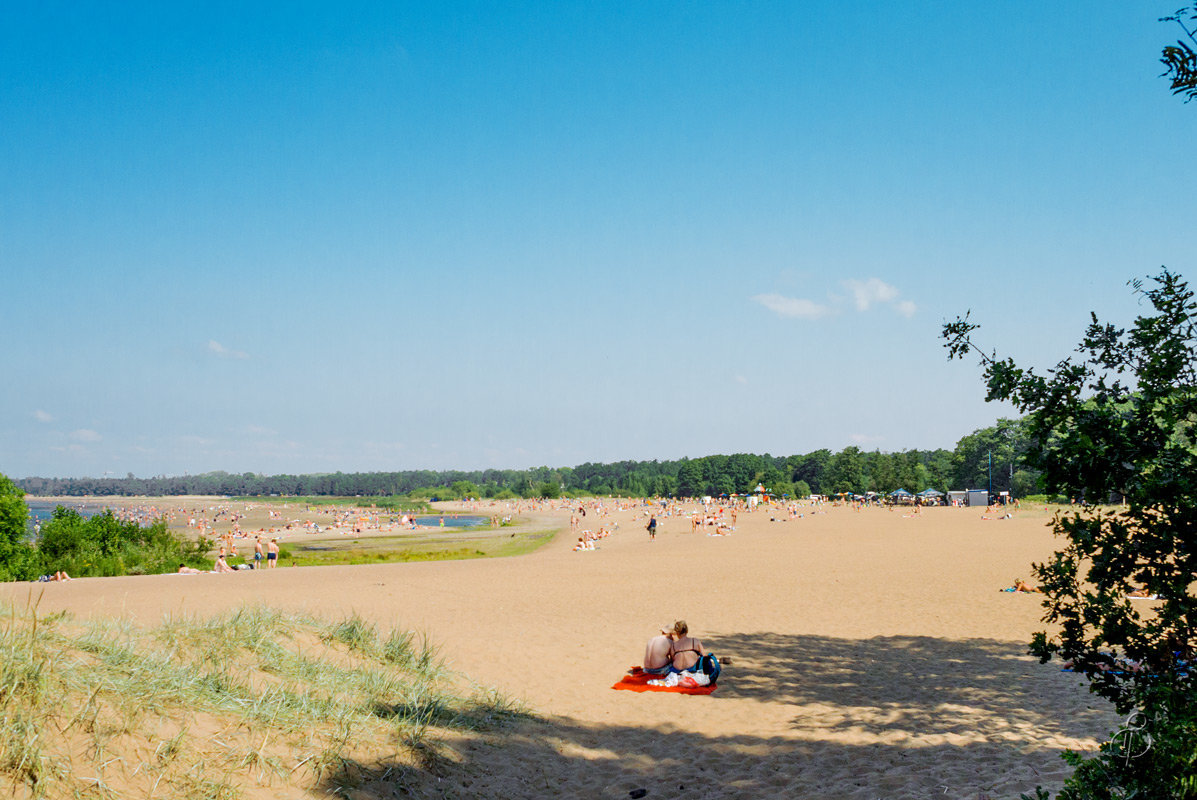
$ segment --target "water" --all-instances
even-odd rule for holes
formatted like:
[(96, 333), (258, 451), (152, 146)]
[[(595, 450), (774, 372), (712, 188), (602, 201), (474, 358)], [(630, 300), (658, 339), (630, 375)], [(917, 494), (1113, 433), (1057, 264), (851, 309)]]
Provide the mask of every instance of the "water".
[(54, 510), (60, 505), (74, 510), (80, 513), (83, 517), (88, 518), (100, 512), (104, 508), (103, 504), (92, 502), (58, 501), (33, 500), (25, 502), (29, 511), (30, 525), (46, 521), (51, 518)]
[[(483, 516), (469, 515), (460, 515), (456, 516), (444, 515), (444, 527), (449, 528), (459, 528), (470, 527), (488, 522), (488, 518)], [(442, 517), (438, 516), (424, 516), (416, 517), (416, 523), (421, 526), (440, 527), (440, 521)]]
[(29, 514), (26, 525), (27, 537), (30, 541), (34, 541), (39, 527), (41, 523), (51, 519), (54, 510), (60, 505), (77, 511), (85, 518), (89, 518), (102, 511), (103, 505), (92, 502), (54, 501), (35, 500), (26, 502)]

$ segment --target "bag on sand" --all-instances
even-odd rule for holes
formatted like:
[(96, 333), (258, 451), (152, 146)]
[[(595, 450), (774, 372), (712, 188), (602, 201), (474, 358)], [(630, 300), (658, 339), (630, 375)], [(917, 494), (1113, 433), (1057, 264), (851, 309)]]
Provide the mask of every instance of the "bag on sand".
[(700, 658), (698, 664), (698, 671), (704, 673), (708, 678), (710, 683), (715, 683), (721, 671), (721, 667), (715, 655), (708, 653)]

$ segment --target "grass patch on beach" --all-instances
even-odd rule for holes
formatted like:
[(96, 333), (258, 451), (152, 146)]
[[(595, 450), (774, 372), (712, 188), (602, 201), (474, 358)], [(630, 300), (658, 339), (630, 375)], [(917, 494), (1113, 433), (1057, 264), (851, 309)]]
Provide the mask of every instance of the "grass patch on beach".
[(344, 541), (322, 540), (307, 543), (301, 540), (294, 540), (280, 547), (279, 567), (296, 566), (319, 566), (453, 560), (517, 556), (531, 553), (551, 540), (557, 531), (542, 531), (512, 534), (496, 534), (490, 529), (482, 531), (471, 529), (470, 533), (447, 537), (440, 533), (420, 536), (358, 538)]
[(14, 797), (112, 796), (237, 798), (249, 787), (296, 785), (336, 793), (381, 777), (403, 782), (403, 772), (419, 772), (437, 758), (438, 732), (492, 729), (525, 714), (519, 706), (489, 690), (461, 689), (461, 679), (445, 668), (429, 639), (403, 630), (382, 631), (357, 616), (333, 622), (255, 607), (208, 619), (176, 618), (149, 629), (122, 622), (81, 622), (60, 614), (38, 616), (36, 609), (3, 608), (0, 623), (0, 780)]
[(280, 546), (279, 568), (294, 566), (322, 566), (454, 560), (518, 556), (530, 553), (551, 541), (560, 529), (506, 532), (488, 525), (463, 529), (449, 528), (390, 536), (324, 538), (308, 541), (302, 538), (294, 538)]

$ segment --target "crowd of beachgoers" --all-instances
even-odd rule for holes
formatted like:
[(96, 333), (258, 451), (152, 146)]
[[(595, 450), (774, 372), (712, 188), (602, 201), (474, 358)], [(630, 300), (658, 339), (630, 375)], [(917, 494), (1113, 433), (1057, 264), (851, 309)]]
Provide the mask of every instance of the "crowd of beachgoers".
[[(665, 530), (667, 519), (671, 531), (705, 532), (709, 536), (727, 536), (735, 531), (740, 514), (769, 514), (770, 522), (797, 520), (811, 513), (826, 513), (821, 510), (828, 500), (818, 496), (797, 500), (764, 496), (708, 497), (697, 500), (654, 499), (618, 500), (593, 498), (583, 501), (560, 500), (559, 508), (571, 510), (570, 524), (571, 536), (577, 536), (572, 549), (579, 552), (598, 550), (597, 542), (619, 532), (620, 525), (617, 520), (607, 521), (614, 511), (635, 511), (643, 522), (650, 539), (655, 539), (656, 534)], [(842, 505), (837, 499), (832, 505)]]
[[(191, 499), (199, 502), (113, 504), (112, 511), (119, 519), (147, 525), (161, 521), (185, 535), (214, 541), (215, 573), (277, 565), (282, 542), (301, 540), (307, 535), (342, 536), (380, 535), (444, 528), (446, 519), (466, 514), (486, 519), (493, 529), (509, 523), (522, 514), (546, 512), (568, 513), (572, 549), (577, 552), (596, 552), (603, 540), (621, 533), (620, 519), (638, 521), (632, 528), (646, 530), (650, 541), (660, 532), (729, 536), (735, 532), (741, 515), (767, 515), (768, 522), (796, 522), (810, 515), (826, 513), (826, 506), (844, 506), (860, 511), (869, 506), (859, 498), (811, 496), (799, 499), (758, 494), (684, 499), (598, 497), (582, 498), (497, 500), (469, 499), (452, 505), (452, 510), (421, 515), (363, 505), (314, 504), (307, 502), (265, 502)], [(888, 507), (909, 516), (921, 513), (920, 505)], [(181, 565), (179, 572), (199, 572)]]
[[(555, 507), (548, 502), (532, 500), (501, 501), (469, 500), (455, 506), (453, 511), (418, 515), (413, 512), (392, 511), (368, 505), (328, 505), (303, 502), (277, 503), (223, 501), (173, 504), (168, 502), (114, 504), (109, 508), (118, 519), (146, 526), (160, 522), (185, 535), (213, 540), (215, 564), (213, 572), (222, 573), (277, 564), (280, 543), (318, 534), (352, 536), (434, 530), (446, 527), (446, 521), (462, 516), (480, 517), (496, 528), (510, 523), (523, 513), (542, 511)], [(189, 574), (203, 572), (180, 564), (179, 572)]]

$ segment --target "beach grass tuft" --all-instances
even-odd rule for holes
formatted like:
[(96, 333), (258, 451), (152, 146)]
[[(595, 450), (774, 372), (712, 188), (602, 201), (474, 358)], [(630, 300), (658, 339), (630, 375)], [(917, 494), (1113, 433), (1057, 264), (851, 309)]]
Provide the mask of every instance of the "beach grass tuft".
[(0, 618), (0, 777), (14, 797), (125, 796), (236, 798), (248, 787), (293, 784), (347, 789), (377, 776), (371, 765), (417, 769), (435, 759), (437, 731), (491, 729), (526, 713), (519, 705), (489, 690), (472, 688), (445, 667), (428, 637), (397, 629), (380, 634), (375, 625), (356, 615), (330, 622), (256, 606), (209, 618), (172, 617), (149, 629), (124, 621), (76, 621), (64, 615), (39, 616), (35, 608), (7, 608)]

